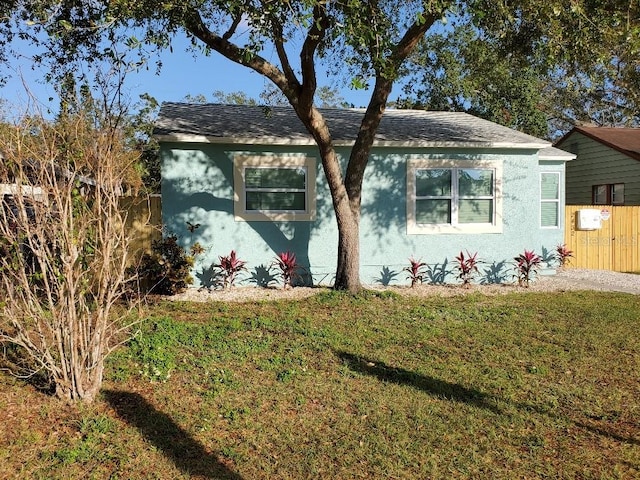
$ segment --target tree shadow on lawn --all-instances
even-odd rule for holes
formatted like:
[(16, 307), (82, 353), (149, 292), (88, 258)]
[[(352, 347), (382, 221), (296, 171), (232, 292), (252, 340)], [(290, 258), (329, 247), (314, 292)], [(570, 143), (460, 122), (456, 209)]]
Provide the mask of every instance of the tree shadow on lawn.
[(493, 397), (477, 390), (467, 388), (463, 386), (395, 367), (389, 366), (382, 362), (368, 359), (345, 352), (336, 352), (337, 356), (348, 365), (350, 369), (356, 372), (376, 377), (381, 380), (401, 385), (407, 385), (425, 392), (434, 396), (440, 396), (458, 402), (467, 403), (490, 411), (496, 414), (504, 414), (501, 410), (494, 405)]
[(238, 480), (242, 480), (241, 476), (230, 470), (218, 460), (216, 456), (206, 450), (204, 446), (178, 425), (166, 414), (159, 411), (139, 394), (130, 392), (109, 390), (103, 392), (104, 398), (114, 409), (120, 418), (140, 431), (144, 437), (154, 445), (182, 471), (192, 476), (199, 476), (203, 478)]
[[(598, 435), (607, 437), (622, 443), (626, 443), (632, 445), (640, 446), (640, 440), (631, 436), (620, 435), (620, 434), (613, 432), (608, 429), (598, 427), (581, 422), (574, 422), (577, 427), (587, 430)], [(634, 465), (634, 468), (639, 468), (638, 465)]]
[[(390, 382), (400, 385), (406, 385), (423, 391), (431, 395), (445, 398), (455, 401), (473, 405), (501, 415), (506, 414), (494, 405), (496, 398), (480, 391), (403, 369), (386, 365), (385, 363), (345, 352), (339, 351), (335, 353), (352, 371), (376, 377), (382, 381)], [(535, 412), (551, 419), (568, 421), (581, 428), (596, 434), (610, 438), (619, 442), (635, 445), (640, 445), (640, 441), (636, 438), (615, 433), (603, 428), (594, 427), (578, 421), (570, 416), (561, 416), (538, 406), (521, 403), (513, 403), (505, 401), (516, 408)]]

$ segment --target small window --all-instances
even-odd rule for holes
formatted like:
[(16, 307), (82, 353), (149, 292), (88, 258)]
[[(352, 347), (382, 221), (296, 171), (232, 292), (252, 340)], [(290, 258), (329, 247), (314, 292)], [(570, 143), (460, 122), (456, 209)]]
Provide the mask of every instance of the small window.
[(592, 188), (592, 200), (594, 205), (624, 205), (624, 183), (619, 183), (617, 184), (608, 184), (594, 185)]
[(234, 161), (234, 181), (235, 197), (234, 212), (237, 220), (266, 221), (278, 220), (299, 221), (313, 220), (315, 216), (315, 159), (303, 157), (237, 156)]
[(500, 215), (501, 211), (501, 196), (499, 190), (501, 175), (501, 165), (497, 162), (468, 162), (416, 160), (408, 162), (407, 186), (408, 190), (407, 218), (407, 230), (409, 234), (432, 233), (499, 233), (501, 229)]
[(598, 205), (604, 205), (608, 203), (607, 199), (609, 195), (607, 194), (608, 190), (607, 185), (594, 185), (593, 188), (593, 204)]
[(611, 187), (611, 203), (615, 205), (624, 205), (624, 184), (613, 184)]
[(541, 185), (540, 189), (541, 193), (541, 227), (550, 228), (556, 228), (560, 226), (560, 176), (559, 172), (553, 172), (551, 173), (541, 173)]
[(306, 189), (307, 167), (252, 167), (244, 169), (245, 181), (245, 190), (246, 210), (259, 212), (263, 211), (286, 212), (306, 212)]

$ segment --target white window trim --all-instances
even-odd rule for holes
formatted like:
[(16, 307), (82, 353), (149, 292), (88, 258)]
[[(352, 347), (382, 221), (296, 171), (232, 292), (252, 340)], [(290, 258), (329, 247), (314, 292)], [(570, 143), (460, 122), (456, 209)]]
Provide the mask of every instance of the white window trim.
[[(541, 171), (540, 174), (540, 193), (539, 216), (539, 224), (541, 229), (551, 229), (555, 230), (560, 229), (563, 222), (561, 207), (562, 189), (562, 182), (561, 173), (556, 171)], [(542, 199), (542, 175), (556, 175), (558, 178), (558, 199)], [(543, 203), (557, 203), (557, 218), (558, 224), (554, 226), (542, 226), (542, 207)]]
[[(503, 203), (502, 194), (503, 166), (501, 161), (491, 160), (440, 160), (414, 159), (407, 162), (407, 234), (411, 235), (420, 234), (469, 234), (502, 233), (503, 229), (503, 218), (502, 213)], [(492, 169), (494, 173), (494, 190), (495, 194), (493, 224), (428, 224), (418, 224), (416, 220), (416, 189), (415, 174), (417, 170), (426, 168), (441, 169)]]
[[(314, 157), (287, 155), (289, 156), (263, 155), (236, 155), (234, 159), (234, 215), (236, 221), (314, 221), (316, 214), (316, 161)], [(306, 167), (306, 184), (305, 199), (306, 211), (269, 211), (259, 212), (246, 210), (246, 202), (244, 172), (246, 167)]]

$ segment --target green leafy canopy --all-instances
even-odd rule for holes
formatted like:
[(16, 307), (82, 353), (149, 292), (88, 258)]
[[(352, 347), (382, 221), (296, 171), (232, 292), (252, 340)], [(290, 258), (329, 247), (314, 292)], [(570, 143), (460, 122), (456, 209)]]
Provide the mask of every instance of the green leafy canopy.
[[(453, 1), (287, 0), (188, 1), (120, 0), (102, 1), (74, 0), (13, 0), (0, 6), (1, 50), (5, 54), (14, 35), (43, 44), (42, 61), (52, 61), (53, 78), (83, 58), (92, 62), (114, 61), (123, 56), (112, 49), (114, 42), (138, 53), (139, 65), (153, 57), (153, 51), (171, 48), (173, 38), (182, 31), (191, 39), (193, 50), (206, 55), (214, 50), (269, 77), (279, 88), (295, 96), (293, 77), (303, 77), (301, 64), (289, 64), (296, 48), (303, 63), (307, 54), (326, 60), (328, 70), (354, 88), (370, 87), (377, 77), (394, 79), (409, 72), (401, 69), (403, 58), (397, 58), (399, 44), (409, 29), (427, 26), (429, 31), (411, 65), (413, 90), (406, 92), (413, 103), (432, 108), (463, 108), (510, 126), (540, 135), (549, 104), (562, 105), (565, 111), (554, 114), (566, 121), (586, 119), (575, 112), (581, 101), (589, 110), (618, 109), (627, 110), (615, 118), (618, 123), (631, 117), (639, 96), (640, 6), (636, 0), (563, 0), (559, 1), (523, 0), (496, 2), (487, 0)], [(315, 49), (305, 49), (308, 43), (316, 41)]]

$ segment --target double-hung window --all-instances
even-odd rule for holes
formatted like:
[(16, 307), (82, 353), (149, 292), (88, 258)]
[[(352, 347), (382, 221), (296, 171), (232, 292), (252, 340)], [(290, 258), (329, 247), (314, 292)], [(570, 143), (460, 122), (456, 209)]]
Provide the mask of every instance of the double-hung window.
[(541, 227), (546, 228), (558, 228), (560, 225), (560, 172), (542, 172), (540, 178), (540, 184), (541, 200), (540, 211)]
[(313, 220), (315, 216), (315, 159), (307, 157), (291, 156), (257, 156), (237, 156), (234, 160), (234, 185), (235, 193), (234, 212), (237, 220), (264, 221), (278, 220), (297, 221), (306, 221)]
[(501, 217), (502, 201), (500, 189), (502, 170), (500, 162), (486, 161), (475, 162), (471, 161), (413, 160), (408, 163), (407, 187), (408, 193), (407, 215), (408, 221), (407, 229), (409, 234), (432, 233), (498, 233), (502, 231)]

